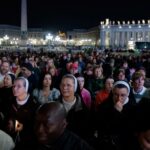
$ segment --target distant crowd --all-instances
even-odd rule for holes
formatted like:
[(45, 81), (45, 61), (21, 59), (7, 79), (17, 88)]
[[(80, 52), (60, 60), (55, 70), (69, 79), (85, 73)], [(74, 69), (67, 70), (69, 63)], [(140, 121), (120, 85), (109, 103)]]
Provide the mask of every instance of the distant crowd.
[(150, 150), (150, 119), (149, 121), (150, 112), (150, 53), (144, 53), (138, 56), (132, 55), (125, 55), (117, 53), (93, 51), (90, 53), (76, 52), (78, 53), (64, 52), (21, 52), (1, 52), (0, 55), (0, 150), (57, 150), (111, 150)]

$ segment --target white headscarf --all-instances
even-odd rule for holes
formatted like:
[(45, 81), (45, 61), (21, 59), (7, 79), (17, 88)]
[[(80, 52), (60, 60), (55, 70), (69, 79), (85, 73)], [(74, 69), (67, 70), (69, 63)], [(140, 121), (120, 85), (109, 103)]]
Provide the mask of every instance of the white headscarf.
[(77, 82), (78, 84), (76, 77), (74, 75), (70, 74), (66, 74), (66, 76), (65, 74), (63, 78), (70, 77), (74, 79), (74, 92), (78, 91), (77, 90), (77, 84), (78, 86)]
[(16, 79), (16, 80), (20, 80), (19, 79), (24, 81), (25, 82), (25, 86), (24, 84), (26, 92), (28, 92), (29, 85), (29, 81), (25, 78), (23, 77), (19, 77), (17, 78)]
[[(128, 90), (128, 97), (130, 93), (130, 87), (128, 83), (124, 81), (116, 81), (113, 86), (113, 90), (117, 85), (124, 85)], [(127, 97), (124, 102), (123, 105), (127, 104), (129, 100), (129, 98)]]
[(124, 81), (116, 81), (113, 86), (113, 90), (116, 86), (116, 85), (120, 85), (119, 84), (126, 86), (128, 90), (128, 97), (130, 92), (130, 87), (128, 83)]

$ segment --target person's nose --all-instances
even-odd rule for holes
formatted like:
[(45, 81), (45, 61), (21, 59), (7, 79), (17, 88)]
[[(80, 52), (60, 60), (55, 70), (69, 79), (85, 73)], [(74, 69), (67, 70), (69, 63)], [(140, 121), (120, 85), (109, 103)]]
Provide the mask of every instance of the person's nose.
[(44, 127), (41, 123), (39, 126), (38, 124), (38, 130), (36, 130), (40, 133), (43, 133), (44, 129)]
[(65, 86), (64, 84), (63, 89), (66, 90), (67, 88), (66, 84)]
[(119, 94), (116, 98), (117, 103), (118, 101), (122, 101), (122, 98)]

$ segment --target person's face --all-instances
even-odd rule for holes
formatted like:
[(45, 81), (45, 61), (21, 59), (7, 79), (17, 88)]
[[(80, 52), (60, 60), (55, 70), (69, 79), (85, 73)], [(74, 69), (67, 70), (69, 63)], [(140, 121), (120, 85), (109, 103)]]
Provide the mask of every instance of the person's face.
[(44, 114), (40, 113), (38, 113), (35, 120), (35, 132), (37, 139), (38, 140), (40, 144), (42, 144), (46, 145), (51, 144), (57, 140), (62, 132), (64, 128), (63, 127), (63, 120), (59, 120), (55, 118), (54, 118), (52, 114), (48, 115), (47, 113), (46, 116), (44, 112)]
[(2, 61), (7, 61), (7, 57), (3, 56), (5, 57), (2, 57)]
[(71, 68), (70, 71), (70, 73), (74, 75), (74, 74), (78, 73), (78, 69), (74, 68)]
[(123, 67), (126, 68), (128, 67), (128, 63), (124, 62), (126, 63), (123, 63)]
[(121, 72), (120, 72), (118, 76), (119, 81), (120, 80), (124, 80), (125, 78), (125, 74)]
[(3, 62), (1, 66), (1, 73), (4, 74), (5, 74), (9, 71), (10, 67), (9, 63), (5, 62)]
[(142, 150), (150, 150), (150, 130), (143, 132), (138, 135), (138, 140), (142, 148)]
[(34, 68), (35, 61), (33, 60), (35, 59), (31, 57), (30, 59), (29, 57), (29, 62)]
[(102, 73), (102, 70), (100, 68), (96, 68), (98, 69), (95, 69), (94, 74), (96, 78), (97, 78), (101, 77)]
[(26, 92), (25, 86), (24, 85), (24, 81), (22, 80), (16, 80), (15, 82), (14, 80), (13, 92), (14, 96), (19, 97), (23, 96)]
[(105, 83), (105, 89), (109, 91), (111, 91), (113, 86), (114, 80), (110, 78), (111, 79), (107, 79)]
[(144, 85), (145, 79), (144, 81), (144, 77), (140, 77), (140, 78), (134, 81), (133, 84), (133, 88), (137, 90), (140, 89), (142, 89)]
[(12, 85), (12, 80), (10, 76), (11, 75), (6, 75), (4, 78), (4, 86), (9, 87), (13, 86)]
[(60, 89), (63, 96), (64, 97), (70, 97), (74, 96), (74, 80), (70, 78), (63, 78), (60, 85)]
[(141, 69), (141, 70), (138, 71), (144, 76), (145, 79), (146, 77), (146, 72), (145, 71)]
[(87, 75), (92, 75), (93, 74), (93, 70), (89, 68), (87, 70)]
[(16, 65), (19, 61), (18, 56), (15, 60)]
[(84, 78), (83, 77), (79, 77), (77, 78), (80, 88), (80, 90), (82, 90), (84, 86)]
[(48, 60), (47, 64), (48, 64), (49, 67), (52, 67), (54, 64), (52, 59)]
[(50, 72), (52, 76), (55, 76), (56, 72), (54, 68), (52, 68), (48, 71)]
[(120, 101), (123, 105), (125, 101), (128, 96), (128, 89), (126, 88), (117, 88), (117, 87), (113, 89), (113, 100), (115, 104), (119, 101)]
[(43, 86), (46, 87), (50, 87), (51, 83), (51, 75), (47, 74), (48, 75), (45, 75), (43, 82)]
[(93, 59), (93, 63), (95, 63), (96, 65), (97, 61), (96, 59), (95, 59)]
[(28, 77), (29, 76), (29, 72), (30, 72), (27, 68), (23, 67), (21, 68), (21, 72), (24, 77)]

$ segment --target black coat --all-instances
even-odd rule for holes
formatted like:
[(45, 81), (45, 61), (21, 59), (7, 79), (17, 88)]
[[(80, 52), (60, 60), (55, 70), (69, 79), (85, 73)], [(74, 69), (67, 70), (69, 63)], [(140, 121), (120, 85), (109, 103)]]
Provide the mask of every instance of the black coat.
[[(9, 110), (10, 110), (6, 119), (6, 130), (13, 138), (15, 140), (19, 140), (18, 141), (18, 143), (22, 143), (30, 142), (34, 135), (34, 129), (33, 131), (34, 121), (35, 113), (39, 105), (30, 95), (27, 101), (24, 105), (18, 105), (15, 98), (14, 100), (13, 98), (12, 104), (10, 106)], [(15, 127), (11, 132), (7, 130), (9, 129), (7, 128), (9, 123), (7, 122), (10, 120), (12, 120), (14, 124), (14, 128), (15, 126), (15, 121), (18, 120), (22, 125), (23, 123), (23, 127), (22, 131), (20, 131), (18, 139), (16, 139), (17, 133), (15, 131)]]
[[(77, 95), (76, 96), (76, 101), (74, 105), (69, 111), (67, 115), (67, 123), (68, 121), (67, 129), (68, 129), (84, 139), (87, 140), (91, 134), (91, 122), (92, 124), (91, 119), (90, 112), (85, 105), (81, 99), (81, 97)], [(62, 103), (63, 103), (62, 101), (62, 97), (61, 97), (57, 100)]]
[(0, 109), (2, 112), (4, 116), (5, 117), (6, 117), (9, 111), (9, 108), (11, 104), (14, 97), (13, 94), (12, 87), (8, 88), (4, 87), (0, 89)]
[(92, 148), (83, 140), (77, 136), (73, 133), (67, 130), (66, 130), (57, 141), (53, 144), (49, 146), (38, 145), (37, 150), (92, 150)]
[(95, 121), (97, 132), (98, 130), (98, 144), (99, 148), (109, 149), (114, 150), (118, 150), (116, 149), (122, 150), (124, 143), (124, 142), (131, 132), (131, 118), (134, 107), (130, 102), (130, 101), (126, 104), (123, 106), (123, 110), (121, 112), (117, 111), (114, 107), (114, 104), (112, 98), (110, 97), (109, 99), (100, 105), (98, 111), (96, 115), (96, 123)]
[(93, 148), (89, 146), (86, 142), (72, 132), (68, 130), (65, 130), (64, 132), (53, 144), (49, 145), (43, 145), (39, 143), (36, 139), (36, 138), (31, 141), (30, 140), (30, 145), (26, 145), (24, 142), (23, 147), (18, 147), (20, 146), (15, 147), (15, 150), (93, 150)]

